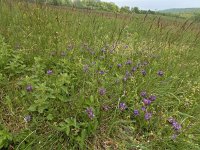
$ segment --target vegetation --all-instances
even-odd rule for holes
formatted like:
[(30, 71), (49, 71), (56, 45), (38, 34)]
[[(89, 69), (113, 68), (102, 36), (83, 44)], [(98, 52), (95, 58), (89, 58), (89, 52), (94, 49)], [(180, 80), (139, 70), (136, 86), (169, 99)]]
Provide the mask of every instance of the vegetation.
[(88, 149), (117, 149), (124, 150), (128, 149), (157, 150), (165, 149), (178, 150), (188, 149), (195, 150), (200, 149), (200, 116), (199, 112), (200, 106), (200, 79), (199, 75), (200, 67), (199, 63), (200, 57), (199, 51), (200, 47), (200, 31), (199, 24), (183, 19), (174, 20), (173, 18), (154, 15), (120, 14), (48, 5), (37, 3), (29, 3), (13, 0), (0, 0), (0, 7), (0, 115), (0, 149), (12, 149), (21, 150), (34, 149), (38, 150), (67, 149), (83, 150)]

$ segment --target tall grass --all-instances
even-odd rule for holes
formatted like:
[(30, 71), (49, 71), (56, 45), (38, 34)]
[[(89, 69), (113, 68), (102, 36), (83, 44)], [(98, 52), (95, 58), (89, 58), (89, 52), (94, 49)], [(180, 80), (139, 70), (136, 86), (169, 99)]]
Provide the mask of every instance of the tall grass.
[[(199, 35), (200, 31), (198, 24), (185, 20), (175, 20), (158, 16), (142, 15), (130, 15), (110, 14), (86, 10), (68, 9), (61, 7), (48, 6), (17, 1), (6, 1), (0, 0), (0, 7), (0, 110), (1, 114), (0, 139), (0, 148), (21, 149), (148, 149), (199, 149), (200, 140), (199, 121), (199, 103), (200, 79), (199, 74), (200, 68), (199, 63), (200, 57), (199, 53), (200, 43)], [(175, 119), (170, 124), (170, 118)]]

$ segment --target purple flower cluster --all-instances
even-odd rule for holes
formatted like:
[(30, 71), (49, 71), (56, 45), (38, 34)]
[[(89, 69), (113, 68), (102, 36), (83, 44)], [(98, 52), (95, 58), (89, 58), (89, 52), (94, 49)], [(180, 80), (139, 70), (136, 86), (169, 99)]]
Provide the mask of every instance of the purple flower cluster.
[(151, 116), (152, 118), (152, 113), (146, 112), (145, 114), (145, 118), (146, 120), (150, 120)]
[(87, 108), (86, 111), (87, 114), (90, 119), (93, 119), (95, 116), (92, 108)]
[(181, 126), (174, 118), (169, 118), (168, 121), (172, 126), (172, 128), (176, 131), (180, 131), (182, 127)]
[(119, 104), (119, 108), (122, 112), (123, 111), (127, 109), (127, 105), (126, 104), (122, 102), (122, 103)]

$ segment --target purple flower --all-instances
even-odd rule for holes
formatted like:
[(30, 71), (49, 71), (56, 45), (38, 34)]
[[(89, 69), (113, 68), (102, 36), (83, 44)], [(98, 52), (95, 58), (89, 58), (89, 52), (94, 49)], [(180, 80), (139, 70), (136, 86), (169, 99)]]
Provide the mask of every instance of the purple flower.
[(28, 115), (24, 117), (24, 121), (26, 122), (30, 122), (32, 118), (30, 117), (32, 116)]
[(152, 101), (155, 101), (156, 100), (156, 96), (154, 95), (152, 95), (148, 98)]
[(142, 111), (146, 111), (146, 107), (142, 106), (141, 110), (142, 108)]
[(30, 85), (29, 84), (26, 88), (27, 92), (31, 92), (33, 89), (34, 88)]
[(139, 110), (134, 110), (134, 112), (133, 112), (135, 116), (138, 116), (139, 114)]
[(147, 96), (147, 92), (145, 91), (144, 91), (140, 93), (141, 96), (145, 98)]
[(101, 70), (100, 72), (99, 70), (99, 74), (103, 75), (104, 73), (105, 75), (105, 72)]
[(160, 76), (163, 76), (164, 74), (164, 72), (163, 71), (159, 71), (156, 73)]
[(122, 64), (118, 64), (117, 67), (120, 68), (122, 67)]
[(86, 111), (87, 114), (90, 119), (93, 119), (95, 116), (93, 111), (92, 108), (87, 108)]
[(131, 65), (132, 63), (131, 59), (130, 61), (129, 59), (126, 63), (126, 65)]
[(121, 111), (125, 111), (123, 110), (127, 109), (127, 107), (125, 103), (121, 103), (119, 104), (119, 108)]
[(99, 89), (99, 94), (101, 95), (105, 95), (106, 93), (106, 89), (102, 88)]
[(126, 46), (123, 48), (127, 49), (128, 47), (128, 45), (124, 45)]
[(180, 124), (177, 122), (173, 122), (172, 125), (174, 130), (178, 131), (179, 130), (182, 128)]
[(135, 72), (137, 69), (137, 67), (133, 67), (132, 70), (132, 72)]
[(47, 73), (49, 75), (50, 75), (54, 72), (52, 70), (48, 70)]
[(143, 99), (144, 106), (145, 105), (150, 105), (151, 104), (151, 100), (147, 99)]
[(146, 72), (147, 71), (143, 70), (141, 72), (143, 76), (146, 76)]
[(152, 113), (147, 113), (149, 112), (145, 113), (145, 119), (148, 120), (152, 117)]

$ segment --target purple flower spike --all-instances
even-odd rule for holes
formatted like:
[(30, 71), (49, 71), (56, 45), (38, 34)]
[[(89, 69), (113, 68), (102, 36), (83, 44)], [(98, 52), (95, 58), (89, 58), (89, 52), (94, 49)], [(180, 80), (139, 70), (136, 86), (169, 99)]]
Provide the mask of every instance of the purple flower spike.
[(127, 107), (125, 103), (121, 103), (119, 104), (119, 108), (121, 111), (125, 111), (123, 110), (127, 109)]
[(143, 99), (144, 106), (145, 105), (150, 105), (151, 104), (151, 100), (147, 99)]
[(31, 92), (33, 89), (34, 88), (30, 85), (29, 84), (26, 88), (27, 92)]
[(49, 75), (50, 75), (54, 72), (52, 70), (48, 70), (47, 73)]
[(131, 59), (130, 61), (129, 59), (126, 63), (126, 65), (131, 65), (132, 63)]
[(158, 71), (158, 73), (156, 73), (160, 76), (163, 76), (164, 74), (164, 72), (162, 71)]
[(141, 72), (143, 76), (147, 76), (145, 75), (147, 74), (145, 70), (142, 70)]
[(154, 95), (152, 95), (148, 98), (152, 101), (155, 101), (156, 100), (156, 96)]
[(139, 110), (134, 110), (134, 112), (133, 112), (135, 116), (138, 116), (139, 114)]
[(152, 116), (152, 114), (147, 112), (145, 115), (145, 119), (147, 120), (151, 120), (150, 119)]
[(147, 95), (147, 92), (145, 91), (141, 92), (140, 94), (144, 99)]
[(93, 111), (92, 108), (87, 108), (86, 111), (87, 114), (90, 119), (93, 119), (95, 116)]
[(99, 89), (99, 94), (101, 95), (105, 95), (106, 93), (106, 89), (102, 88)]

